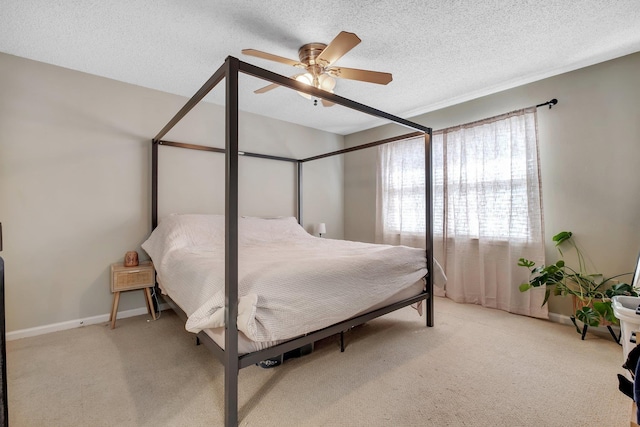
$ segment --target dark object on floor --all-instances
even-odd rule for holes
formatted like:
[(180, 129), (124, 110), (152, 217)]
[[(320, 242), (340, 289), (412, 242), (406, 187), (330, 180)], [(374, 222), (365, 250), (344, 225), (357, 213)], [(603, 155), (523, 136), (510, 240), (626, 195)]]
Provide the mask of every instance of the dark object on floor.
[(312, 343), (303, 346), (294, 350), (287, 352), (284, 355), (284, 360), (301, 357), (312, 353), (314, 349), (314, 343)]
[(634, 375), (638, 364), (638, 360), (640, 359), (640, 346), (636, 346), (629, 351), (627, 358), (625, 362), (622, 367), (630, 371), (632, 375)]
[[(623, 375), (619, 374), (617, 375), (619, 384), (618, 389), (624, 394), (632, 399), (637, 404), (640, 399), (640, 345), (637, 345), (629, 351), (627, 358), (622, 367), (630, 372), (632, 380), (630, 380)], [(637, 423), (640, 418), (640, 407), (634, 415)], [(631, 425), (638, 425), (632, 422)]]
[(627, 396), (632, 399), (634, 398), (634, 383), (627, 378), (623, 375), (621, 374), (617, 374), (619, 384), (618, 388), (621, 392)]
[(268, 359), (261, 361), (256, 364), (258, 366), (265, 369), (277, 367), (283, 363), (282, 358), (282, 356), (278, 356), (280, 357)]
[(312, 353), (315, 344), (311, 343), (294, 350), (287, 352), (282, 355), (272, 358), (261, 361), (255, 364), (265, 369), (277, 367), (282, 364), (286, 360), (293, 358), (301, 357)]
[[(640, 400), (640, 365), (639, 363), (636, 367), (635, 371), (634, 384), (634, 402), (636, 402), (636, 405)], [(640, 409), (636, 409), (636, 421), (637, 423), (640, 418)]]

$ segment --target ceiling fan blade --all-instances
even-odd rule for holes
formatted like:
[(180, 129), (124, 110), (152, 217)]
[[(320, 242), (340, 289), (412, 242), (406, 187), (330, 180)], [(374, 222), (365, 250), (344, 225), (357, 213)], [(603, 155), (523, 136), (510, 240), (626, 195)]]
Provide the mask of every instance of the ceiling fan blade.
[(280, 86), (280, 85), (274, 83), (261, 88), (254, 91), (254, 93), (259, 94), (267, 92)]
[(253, 49), (243, 49), (242, 52), (243, 54), (260, 58), (282, 63), (288, 65), (292, 65), (290, 66), (305, 68), (305, 66), (298, 61), (293, 60), (272, 54)]
[(336, 105), (332, 102), (328, 101), (324, 99), (321, 99), (321, 102), (324, 107), (333, 107), (331, 106)]
[(326, 72), (332, 76), (339, 78), (362, 81), (367, 82), (385, 85), (392, 81), (392, 74), (388, 73), (366, 70), (349, 68), (339, 67), (333, 67), (325, 70)]
[(330, 65), (336, 61), (362, 41), (360, 39), (356, 34), (342, 31), (332, 40), (316, 59), (316, 62), (325, 67)]

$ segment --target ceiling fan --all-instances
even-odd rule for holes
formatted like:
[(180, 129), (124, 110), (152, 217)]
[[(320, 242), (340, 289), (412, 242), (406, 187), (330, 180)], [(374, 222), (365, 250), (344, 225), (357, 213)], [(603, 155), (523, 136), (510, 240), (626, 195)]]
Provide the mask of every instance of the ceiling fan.
[[(253, 49), (242, 49), (243, 54), (269, 60), (303, 69), (307, 71), (290, 77), (293, 79), (332, 93), (336, 83), (335, 78), (349, 79), (385, 85), (392, 81), (392, 75), (388, 73), (335, 66), (333, 64), (362, 41), (353, 33), (342, 31), (327, 45), (323, 43), (309, 43), (300, 47), (298, 51), (299, 61), (294, 60)], [(272, 90), (280, 85), (274, 83), (254, 91), (259, 94)], [(331, 102), (322, 99), (323, 106), (333, 106)], [(311, 100), (311, 95), (299, 92), (303, 96)], [(313, 102), (317, 105), (317, 99)]]

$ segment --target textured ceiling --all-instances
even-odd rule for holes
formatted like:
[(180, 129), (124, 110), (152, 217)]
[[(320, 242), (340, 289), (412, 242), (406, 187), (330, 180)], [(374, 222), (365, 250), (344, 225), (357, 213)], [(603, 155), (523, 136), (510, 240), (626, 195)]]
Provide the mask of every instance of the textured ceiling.
[[(440, 0), (348, 1), (249, 0), (235, 1), (194, 0), (131, 0), (125, 1), (79, 0), (3, 0), (0, 6), (0, 51), (7, 53), (188, 97), (192, 96), (229, 55), (284, 75), (297, 74), (296, 68), (240, 54), (243, 48), (253, 48), (296, 60), (299, 46), (311, 42), (329, 42), (342, 30), (356, 33), (363, 41), (335, 64), (393, 73), (393, 82), (385, 86), (340, 79), (335, 90), (337, 94), (405, 118), (526, 83), (635, 52), (640, 51), (640, 1), (634, 0), (444, 1)], [(317, 107), (288, 89), (280, 88), (263, 95), (254, 95), (252, 91), (267, 84), (249, 77), (241, 79), (240, 109), (337, 133), (346, 134), (380, 124), (367, 116), (347, 111), (341, 107)], [(206, 99), (221, 104), (220, 89)]]

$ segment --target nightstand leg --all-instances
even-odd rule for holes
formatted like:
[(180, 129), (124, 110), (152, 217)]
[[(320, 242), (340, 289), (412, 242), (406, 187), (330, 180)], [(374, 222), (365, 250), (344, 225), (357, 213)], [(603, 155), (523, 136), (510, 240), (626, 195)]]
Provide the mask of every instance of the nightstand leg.
[(152, 313), (152, 312), (150, 308), (150, 297), (148, 292), (148, 288), (144, 288), (143, 290), (145, 302), (147, 310), (147, 312), (150, 316)]
[(117, 315), (117, 311), (119, 303), (120, 293), (121, 292), (115, 292), (113, 302), (111, 315), (110, 319), (111, 323), (111, 329), (114, 329)]
[(153, 306), (153, 302), (149, 288), (145, 288), (144, 290), (145, 292), (148, 310), (152, 316), (153, 320), (156, 320), (156, 315)]

